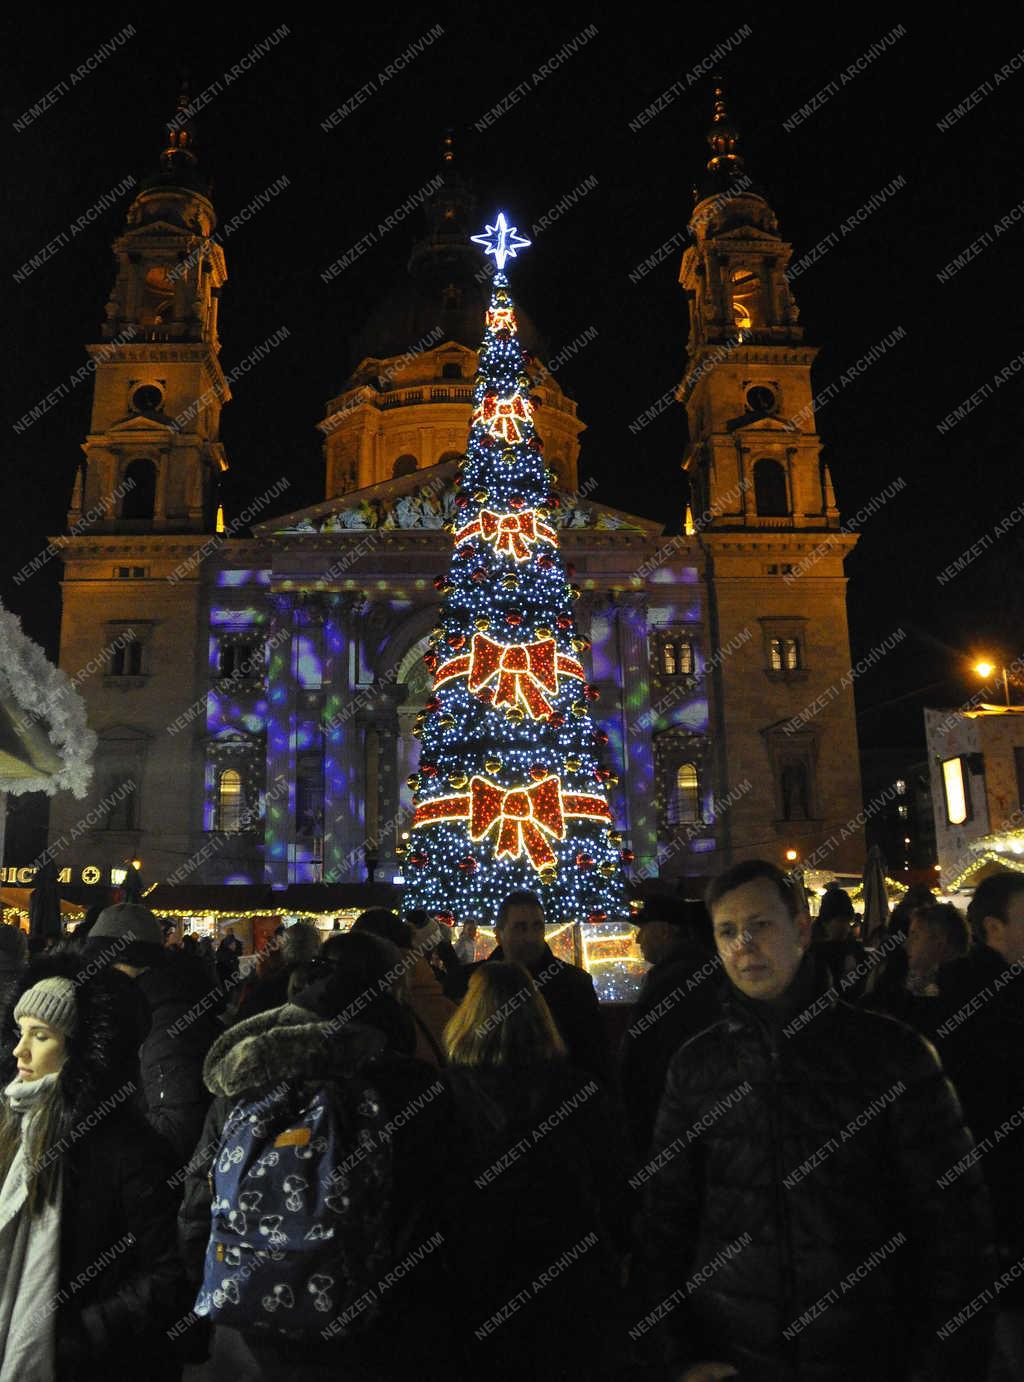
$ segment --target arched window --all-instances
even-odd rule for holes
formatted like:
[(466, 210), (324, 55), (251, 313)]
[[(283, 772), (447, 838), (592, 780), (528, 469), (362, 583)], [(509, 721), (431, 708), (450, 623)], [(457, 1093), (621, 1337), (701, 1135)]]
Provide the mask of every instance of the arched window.
[(801, 669), (802, 663), (800, 641), (798, 637), (774, 637), (769, 640), (769, 651), (770, 671), (796, 671)]
[(410, 454), (403, 454), (396, 459), (393, 466), (392, 476), (395, 478), (415, 472), (418, 467), (416, 457)]
[(217, 829), (227, 832), (236, 832), (242, 830), (245, 806), (244, 794), (241, 774), (235, 769), (226, 769), (220, 773), (217, 790)]
[(789, 515), (789, 506), (785, 471), (779, 463), (771, 459), (764, 458), (754, 463), (754, 483), (756, 512), (758, 516), (771, 517), (780, 517)]
[(693, 823), (701, 820), (699, 784), (699, 777), (696, 765), (691, 762), (684, 762), (676, 766), (668, 808), (668, 819), (670, 824), (675, 825)]
[(746, 267), (739, 267), (732, 272), (730, 284), (734, 324), (738, 331), (747, 331), (759, 324), (758, 298), (760, 291), (760, 281), (756, 272)]
[(661, 671), (663, 676), (688, 676), (694, 673), (694, 653), (692, 640), (684, 637), (666, 640), (662, 645), (662, 660)]
[(145, 520), (152, 519), (154, 515), (157, 473), (155, 464), (151, 460), (141, 458), (132, 461), (126, 468), (122, 483), (124, 490), (121, 512), (121, 517), (128, 520)]

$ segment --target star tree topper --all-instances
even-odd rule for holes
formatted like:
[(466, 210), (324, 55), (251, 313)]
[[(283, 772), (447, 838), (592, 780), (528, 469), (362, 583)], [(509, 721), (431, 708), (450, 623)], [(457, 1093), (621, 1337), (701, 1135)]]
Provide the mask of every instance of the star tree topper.
[(486, 255), (494, 255), (498, 272), (503, 272), (507, 259), (517, 257), (517, 250), (530, 246), (531, 242), (517, 234), (517, 227), (509, 226), (503, 212), (499, 212), (494, 225), (488, 225), (484, 234), (471, 237), (472, 241), (485, 247)]

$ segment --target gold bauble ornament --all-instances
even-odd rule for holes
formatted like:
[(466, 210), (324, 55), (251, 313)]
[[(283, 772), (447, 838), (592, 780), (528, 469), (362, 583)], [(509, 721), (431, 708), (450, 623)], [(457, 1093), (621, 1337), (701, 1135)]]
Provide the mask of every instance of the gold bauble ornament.
[(579, 717), (586, 715), (588, 708), (585, 703), (577, 703), (572, 705), (571, 709), (571, 713), (576, 716)]
[(491, 620), (486, 616), (480, 616), (475, 621), (475, 627), (478, 631), (483, 632), (487, 631), (491, 626)]
[(557, 878), (557, 869), (553, 866), (546, 866), (539, 871), (539, 878), (541, 883), (547, 887), (555, 883)]
[(484, 765), (485, 771), (491, 774), (495, 774), (500, 771), (502, 764), (502, 760), (496, 757), (485, 760)]
[(454, 717), (450, 715), (444, 715), (439, 718), (438, 722), (439, 728), (446, 730), (454, 727), (455, 723)]
[(517, 706), (510, 706), (505, 713), (506, 719), (512, 723), (519, 723), (525, 718), (523, 710)]
[(459, 790), (465, 788), (468, 784), (468, 777), (464, 774), (458, 773), (449, 776), (448, 780), (451, 786)]
[(579, 772), (582, 766), (580, 758), (570, 757), (564, 760), (564, 767), (567, 772)]
[(536, 638), (543, 639), (550, 638), (552, 635), (552, 631), (550, 627), (543, 625), (536, 627), (534, 631)]
[(513, 573), (509, 573), (501, 578), (501, 586), (506, 589), (517, 589), (519, 585), (519, 578)]
[(618, 865), (610, 861), (599, 866), (599, 872), (605, 877), (610, 878), (614, 876), (617, 871)]

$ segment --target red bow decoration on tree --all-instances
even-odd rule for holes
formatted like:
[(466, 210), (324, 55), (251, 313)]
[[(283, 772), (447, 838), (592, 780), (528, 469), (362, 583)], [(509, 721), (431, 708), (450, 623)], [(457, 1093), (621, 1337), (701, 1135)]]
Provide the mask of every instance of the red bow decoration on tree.
[(496, 552), (510, 555), (517, 561), (528, 560), (531, 554), (531, 547), (538, 539), (557, 546), (557, 535), (555, 530), (538, 518), (534, 509), (519, 513), (502, 515), (483, 508), (478, 518), (473, 520), (455, 534), (455, 546), (459, 545), (478, 533), (487, 541), (494, 544)]
[(522, 439), (520, 424), (530, 421), (530, 406), (524, 397), (518, 393), (509, 398), (499, 398), (493, 394), (487, 394), (473, 414), (473, 423), (481, 422), (490, 434), (511, 444), (519, 443)]
[(468, 690), (476, 695), (493, 680), (497, 681), (492, 704), (514, 706), (521, 701), (533, 719), (541, 719), (553, 714), (553, 708), (544, 694), (557, 695), (559, 673), (583, 680), (584, 674), (582, 664), (568, 655), (556, 652), (555, 639), (547, 638), (526, 644), (508, 645), (500, 644), (480, 633), (474, 633), (469, 656), (453, 658), (438, 668), (435, 674), (435, 687), (453, 677), (468, 672)]
[(470, 840), (477, 843), (497, 825), (495, 856), (519, 857), (525, 850), (537, 871), (557, 861), (547, 837), (559, 841), (565, 839), (565, 818), (578, 816), (610, 822), (610, 808), (603, 798), (577, 793), (562, 793), (560, 779), (553, 775), (537, 783), (511, 788), (506, 788), (475, 775), (470, 782), (470, 791), (456, 796), (435, 799), (417, 806), (412, 828), (459, 819), (468, 819)]
[(469, 834), (472, 840), (477, 843), (497, 824), (496, 859), (504, 855), (518, 857), (526, 850), (536, 870), (555, 863), (556, 857), (544, 833), (560, 841), (566, 836), (559, 781), (555, 776), (529, 787), (506, 790), (476, 776), (471, 781)]

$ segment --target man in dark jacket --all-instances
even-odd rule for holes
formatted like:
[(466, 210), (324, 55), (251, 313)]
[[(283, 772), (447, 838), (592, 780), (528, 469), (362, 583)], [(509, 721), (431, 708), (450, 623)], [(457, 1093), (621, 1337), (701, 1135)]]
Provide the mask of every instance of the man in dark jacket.
[(164, 949), (162, 928), (153, 913), (141, 904), (124, 903), (105, 909), (96, 922), (84, 949), (85, 960), (99, 967), (109, 964), (135, 981), (135, 990), (148, 1012), (149, 1028), (139, 1052), (146, 1119), (167, 1142), (180, 1166), (190, 1156), (201, 1133), (209, 1099), (202, 1080), (202, 1065), (209, 1047), (221, 1029), (215, 1014), (223, 1004), (223, 993), (210, 983), (205, 968), (197, 958)]
[[(979, 1165), (991, 1192), (1002, 1268), (1009, 1269), (1024, 1258), (1024, 922), (1024, 875), (1005, 871), (986, 878), (976, 889), (967, 913), (975, 944), (967, 956), (939, 970), (939, 985), (943, 1019), (936, 1028), (936, 1041), (965, 1108), (965, 1115), (978, 1147)], [(1024, 1282), (1019, 1277), (998, 1295), (997, 1348), (1006, 1378), (1024, 1377)]]
[(683, 901), (669, 897), (649, 898), (635, 920), (639, 929), (638, 944), (650, 965), (619, 1052), (619, 1084), (628, 1115), (634, 1148), (641, 1157), (647, 1155), (670, 1059), (682, 1043), (711, 1024), (721, 1013), (716, 989), (722, 978), (721, 961), (698, 944), (706, 912), (703, 903)]
[(571, 1064), (606, 1080), (609, 1075), (609, 1062), (606, 1037), (593, 980), (585, 970), (555, 957), (545, 940), (545, 917), (541, 902), (535, 894), (523, 891), (510, 894), (500, 906), (494, 928), (500, 945), (485, 960), (464, 967), (461, 998), (471, 973), (483, 963), (503, 960), (520, 964), (529, 971), (546, 1001), (567, 1048)]
[[(720, 1021), (684, 1045), (672, 1059), (649, 1162), (639, 1173), (647, 1195), (642, 1238), (656, 1286), (650, 1312), (634, 1327), (642, 1333), (667, 1318), (669, 1373), (674, 1382), (701, 1382), (733, 1376), (776, 1382), (906, 1382), (918, 1371), (932, 1382), (984, 1378), (990, 1344), (995, 1263), (988, 1198), (955, 1095), (928, 1043), (904, 1024), (842, 1003), (807, 952), (811, 921), (790, 880), (771, 864), (756, 860), (736, 865), (712, 884), (707, 897), (717, 948), (730, 983)], [(958, 1162), (963, 1172), (943, 1191), (937, 1178)]]

